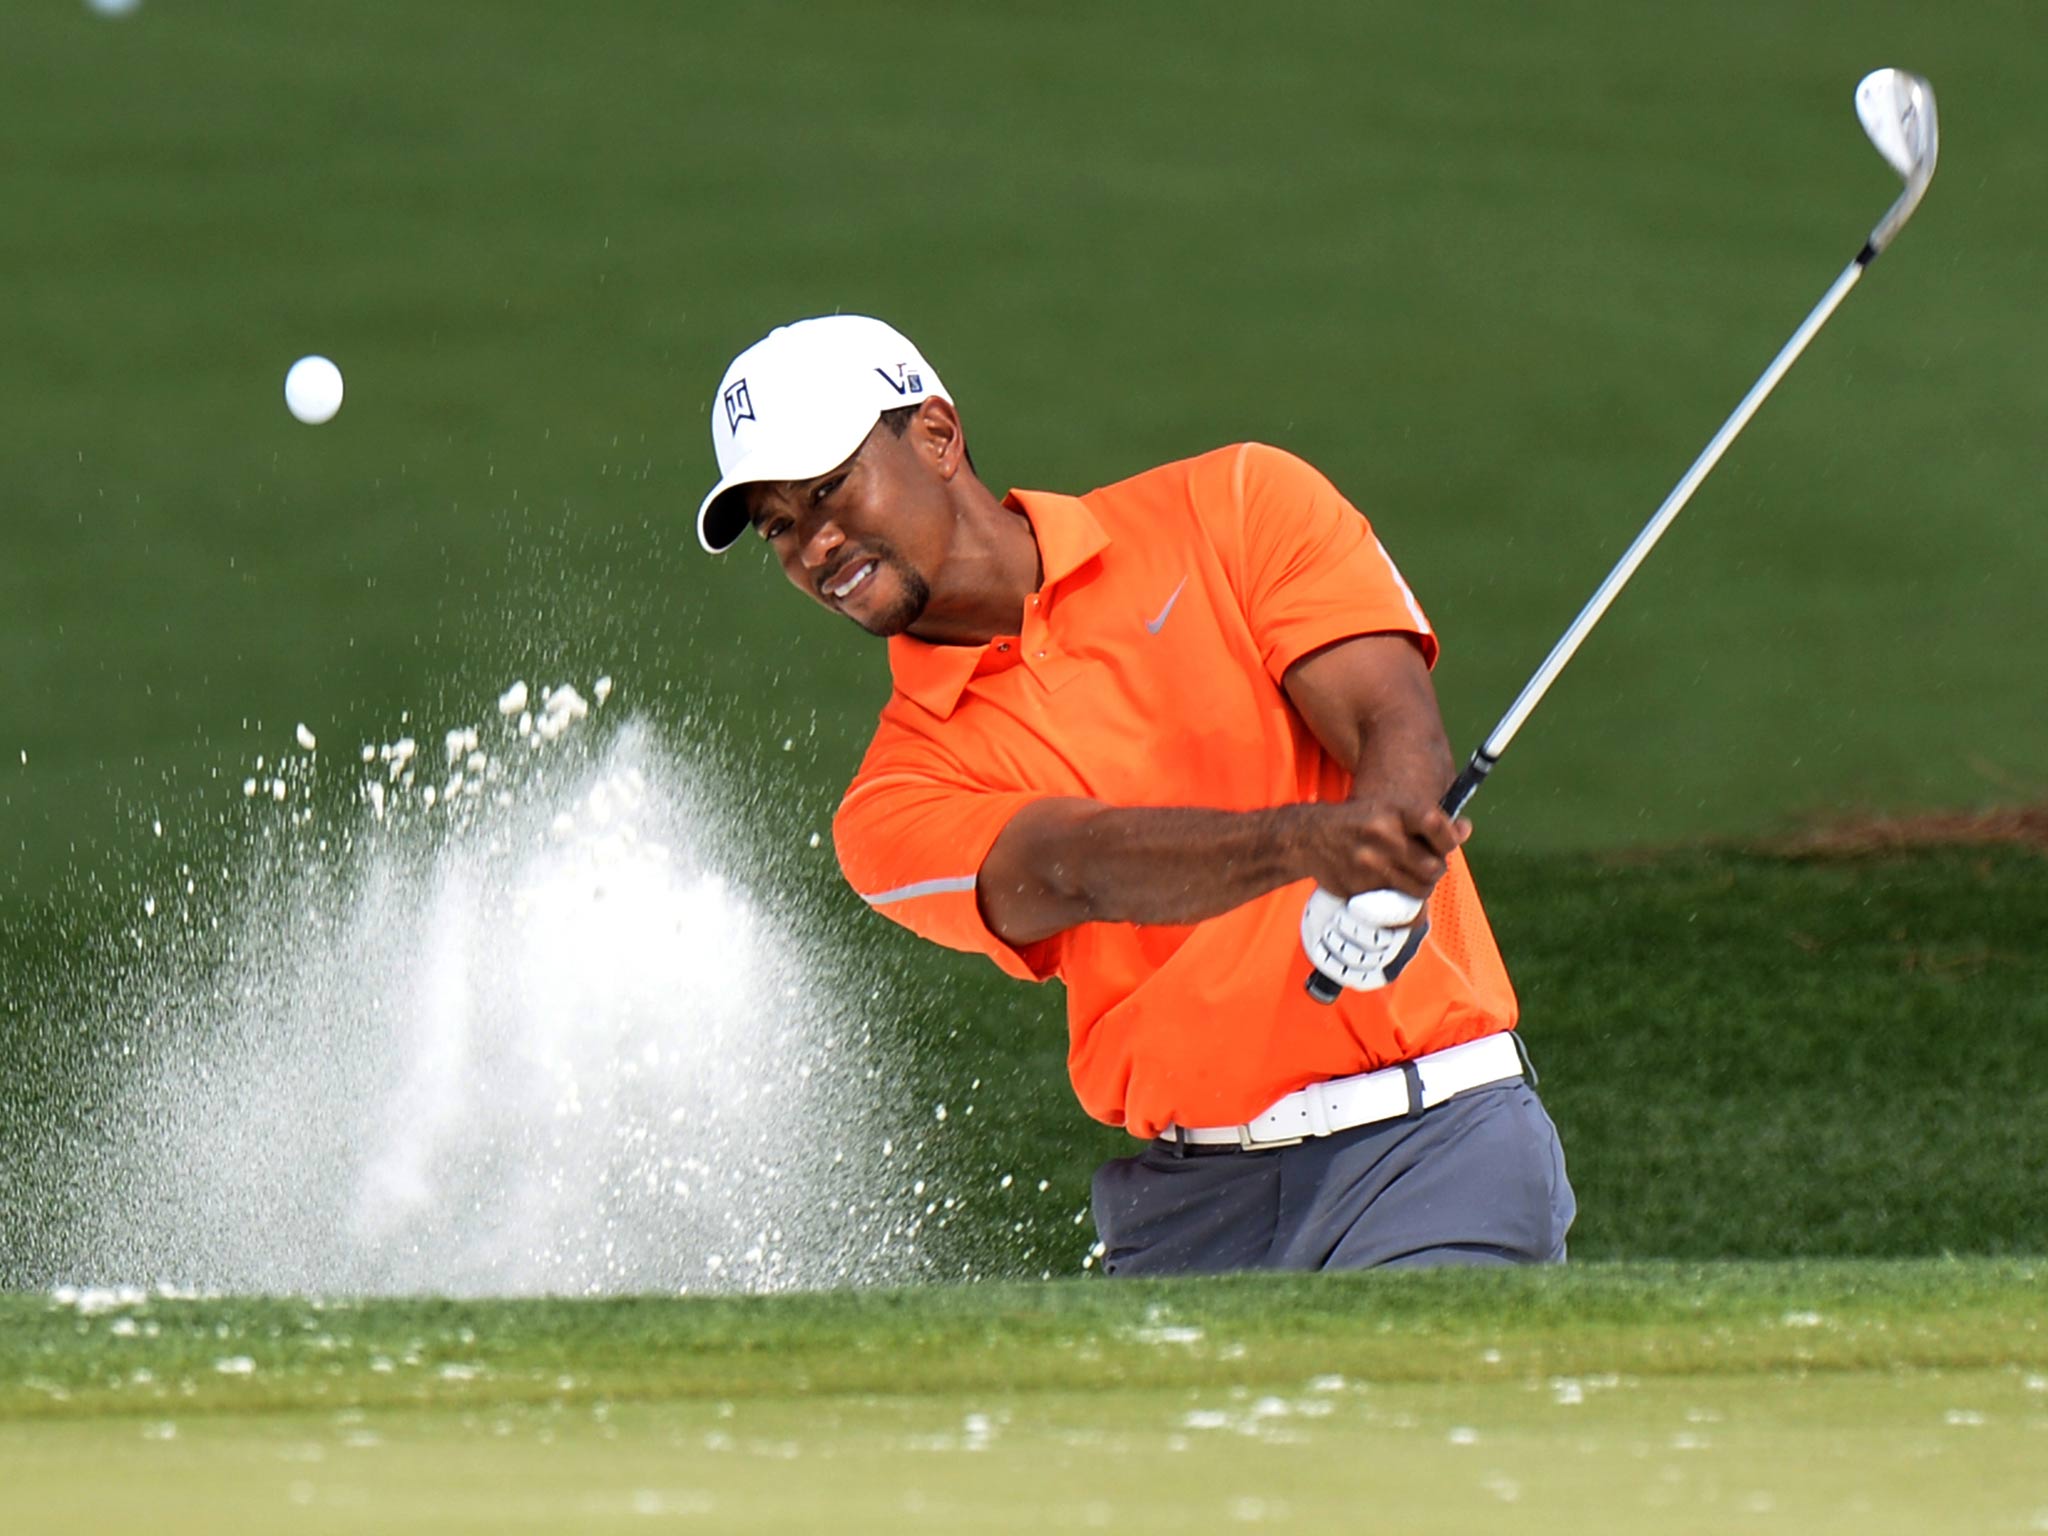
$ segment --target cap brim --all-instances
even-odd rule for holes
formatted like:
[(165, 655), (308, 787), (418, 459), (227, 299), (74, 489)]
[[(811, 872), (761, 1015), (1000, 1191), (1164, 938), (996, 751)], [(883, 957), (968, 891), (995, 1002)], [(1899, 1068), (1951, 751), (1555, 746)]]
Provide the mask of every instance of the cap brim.
[(746, 506), (744, 492), (746, 485), (757, 482), (751, 480), (732, 482), (721, 480), (701, 502), (697, 520), (697, 530), (701, 546), (709, 553), (718, 554), (729, 550), (746, 532), (750, 521)]

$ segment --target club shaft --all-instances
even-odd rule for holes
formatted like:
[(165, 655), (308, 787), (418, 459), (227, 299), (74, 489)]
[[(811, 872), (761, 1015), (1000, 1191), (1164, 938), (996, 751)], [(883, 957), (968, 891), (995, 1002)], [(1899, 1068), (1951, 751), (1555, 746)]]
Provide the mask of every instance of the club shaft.
[[(1475, 776), (1458, 801), (1460, 808), (1502, 754), (1585, 639), (1734, 440), (1853, 287), (1874, 253), (1868, 246), (1837, 279), (1761, 375), (1647, 523), (1557, 643), (1474, 756), (1466, 774)], [(1446, 797), (1446, 810), (1452, 795), (1460, 794), (1465, 775)]]
[[(1726, 450), (1852, 288), (1881, 248), (1873, 242), (1867, 245), (1836, 280), (1754, 384), (1622, 556), (1439, 802), (1441, 810), (1453, 817), (1460, 815), (1521, 727), (1596, 624)], [(1326, 1005), (1340, 996), (1340, 984), (1312, 969), (1306, 985), (1309, 996)]]
[[(1459, 816), (1578, 648), (1729, 446), (1874, 260), (1911, 217), (1925, 193), (1935, 169), (1938, 146), (1932, 89), (1922, 77), (1891, 70), (1872, 73), (1858, 87), (1858, 113), (1874, 142), (1906, 179), (1906, 186), (1849, 266), (1842, 272), (1760, 376), (1623, 555), (1438, 803), (1444, 814)], [(1340, 995), (1341, 984), (1313, 970), (1306, 989), (1317, 1000), (1328, 1005)], [(1895, 119), (1884, 116), (1887, 89)]]

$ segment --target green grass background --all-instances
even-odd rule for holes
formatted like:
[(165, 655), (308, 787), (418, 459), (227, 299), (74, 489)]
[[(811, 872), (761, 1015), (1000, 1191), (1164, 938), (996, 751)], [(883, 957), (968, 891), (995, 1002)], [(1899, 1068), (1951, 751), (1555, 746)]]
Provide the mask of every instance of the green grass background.
[[(990, 481), (1077, 490), (1222, 442), (1259, 436), (1308, 455), (1371, 514), (1446, 638), (1438, 685), (1457, 746), (1473, 743), (1897, 191), (1850, 113), (1854, 80), (1886, 62), (1928, 73), (1941, 95), (1944, 166), (1922, 211), (1744, 437), (1487, 788), (1475, 850), (1586, 1204), (1579, 1251), (1687, 1256), (2037, 1250), (2043, 1245), (2041, 864), (2019, 852), (1808, 864), (1713, 850), (1632, 863), (1614, 851), (1773, 830), (1847, 812), (2039, 799), (2048, 772), (2042, 621), (2048, 144), (2032, 4), (1793, 3), (959, 4), (158, 3), (115, 23), (66, 0), (11, 7), (0, 52), (0, 273), (0, 938), (13, 1164), (60, 1113), (89, 1041), (51, 1037), (47, 1022), (92, 989), (149, 821), (231, 851), (245, 765), (307, 720), (329, 745), (391, 737), (402, 710), (480, 713), (511, 678), (616, 676), (619, 704), (746, 764), (727, 788), (733, 818), (767, 846), (824, 823), (887, 690), (880, 650), (786, 591), (759, 552), (701, 557), (688, 518), (712, 472), (705, 401), (729, 355), (781, 319), (841, 308), (883, 313), (915, 336), (957, 396)], [(993, 1083), (968, 1160), (1050, 1163), (1071, 1210), (1089, 1163), (1122, 1139), (1084, 1126), (1064, 1095), (1055, 999), (882, 930), (819, 872), (791, 888), (908, 981), (901, 1034), (926, 1043), (905, 1099), (977, 1075)], [(318, 431), (284, 413), (283, 369), (310, 350), (341, 362), (349, 402)], [(1033, 1219), (1031, 1254), (1067, 1262), (1065, 1215)]]
[[(1457, 741), (1474, 741), (1897, 191), (1852, 118), (1849, 88), (1878, 63), (1917, 67), (1940, 89), (1945, 167), (1917, 219), (1744, 438), (1487, 792), (1488, 839), (1513, 848), (1615, 846), (1875, 805), (1966, 804), (2041, 792), (2048, 747), (2035, 594), (2041, 587), (2048, 124), (2030, 68), (2039, 15), (2023, 0), (1942, 9), (1917, 3), (1553, 4), (668, 4), (152, 3), (113, 23), (68, 0), (11, 7), (0, 78), (10, 215), (0, 226), (0, 464), (7, 559), (0, 561), (0, 901), (37, 894), (78, 863), (119, 859), (124, 803), (197, 811), (239, 779), (223, 758), (288, 745), (292, 724), (366, 740), (432, 698), (473, 702), (520, 672), (613, 670), (628, 700), (674, 718), (698, 701), (742, 744), (816, 726), (815, 801), (843, 785), (886, 687), (878, 650), (781, 591), (762, 557), (701, 558), (686, 517), (711, 475), (705, 401), (731, 353), (783, 318), (841, 308), (882, 312), (913, 333), (958, 396), (991, 481), (1078, 490), (1225, 441), (1261, 436), (1306, 453), (1374, 517), (1446, 636), (1440, 686)], [(333, 425), (307, 430), (281, 409), (282, 371), (308, 350), (339, 359), (351, 393)]]

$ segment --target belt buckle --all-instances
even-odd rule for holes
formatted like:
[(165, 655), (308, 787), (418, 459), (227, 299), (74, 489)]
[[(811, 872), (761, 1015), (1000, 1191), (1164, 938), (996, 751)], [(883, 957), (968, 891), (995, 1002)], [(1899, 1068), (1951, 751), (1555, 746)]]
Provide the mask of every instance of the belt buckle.
[(1247, 1152), (1280, 1148), (1301, 1144), (1306, 1138), (1301, 1136), (1263, 1140), (1252, 1138), (1249, 1124), (1239, 1124), (1236, 1129), (1240, 1150)]

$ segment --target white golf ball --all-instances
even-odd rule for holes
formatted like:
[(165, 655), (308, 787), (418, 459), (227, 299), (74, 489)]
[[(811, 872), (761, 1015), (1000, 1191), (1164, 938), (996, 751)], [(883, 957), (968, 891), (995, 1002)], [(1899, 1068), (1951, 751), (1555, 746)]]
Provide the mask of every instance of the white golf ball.
[(90, 9), (101, 15), (108, 16), (127, 16), (139, 8), (141, 0), (86, 0)]
[(286, 402), (293, 416), (305, 424), (324, 424), (337, 413), (342, 403), (344, 390), (342, 375), (336, 365), (324, 356), (312, 355), (301, 358), (290, 367), (285, 379), (284, 390)]

